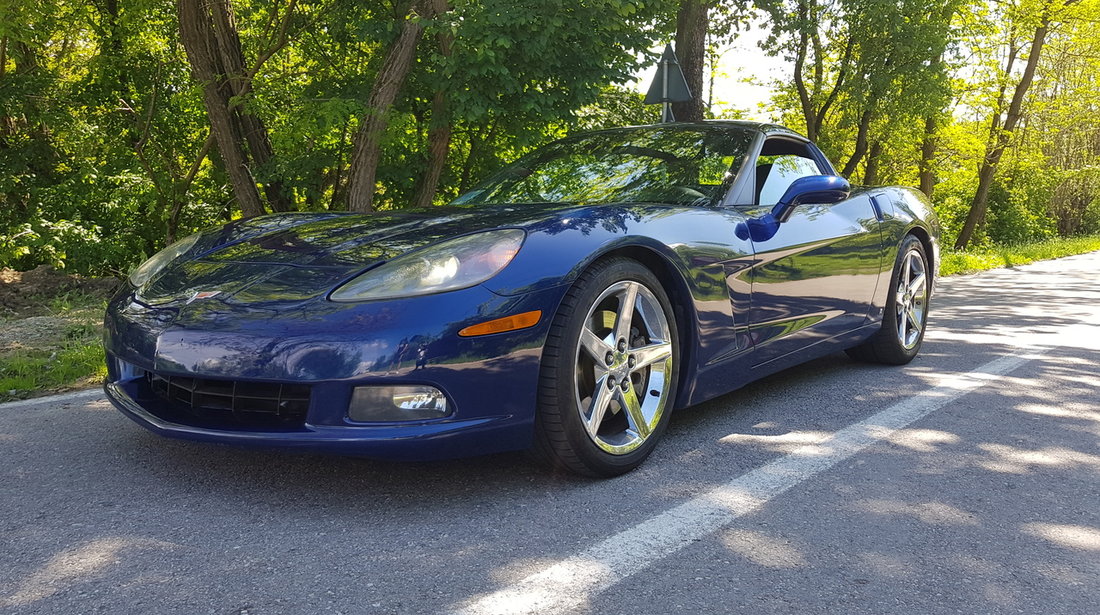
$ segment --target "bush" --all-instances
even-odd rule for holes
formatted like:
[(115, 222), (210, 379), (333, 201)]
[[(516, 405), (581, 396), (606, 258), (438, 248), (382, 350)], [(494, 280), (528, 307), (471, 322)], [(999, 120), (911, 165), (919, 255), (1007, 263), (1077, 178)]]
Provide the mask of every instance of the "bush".
[(1041, 240), (1057, 235), (1057, 221), (1050, 211), (1050, 205), (1055, 189), (1062, 181), (1060, 174), (1047, 168), (1039, 168), (1038, 163), (1018, 164), (998, 178), (990, 192), (986, 232), (993, 243), (1009, 244)]

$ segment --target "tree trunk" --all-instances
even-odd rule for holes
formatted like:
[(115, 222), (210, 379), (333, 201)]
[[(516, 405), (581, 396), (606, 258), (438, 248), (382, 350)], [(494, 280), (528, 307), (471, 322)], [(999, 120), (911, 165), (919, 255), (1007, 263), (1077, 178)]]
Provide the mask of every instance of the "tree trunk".
[(244, 216), (249, 217), (265, 214), (265, 210), (254, 178), (249, 167), (248, 154), (244, 146), (245, 140), (230, 110), (231, 89), (226, 80), (227, 71), (223, 63), (216, 34), (210, 16), (205, 10), (203, 0), (178, 0), (177, 7), (179, 17), (181, 41), (187, 54), (195, 79), (202, 83), (204, 104), (207, 110), (211, 128), (232, 187), (234, 195)]
[(110, 57), (108, 80), (118, 82), (116, 87), (120, 97), (126, 97), (129, 92), (129, 72), (123, 67), (125, 62), (122, 35), (120, 31), (120, 9), (118, 0), (107, 0), (105, 4), (105, 13), (104, 20), (107, 24), (106, 31), (107, 44), (105, 46), (107, 53), (103, 55)]
[(14, 74), (21, 75), (28, 75), (38, 69), (39, 65), (38, 52), (25, 41), (15, 40), (11, 50), (9, 51), (14, 67)]
[(484, 128), (470, 130), (468, 137), (468, 150), (462, 169), (459, 181), (459, 195), (465, 193), (470, 187), (472, 175), (472, 170), (481, 136)]
[(857, 168), (862, 159), (866, 155), (868, 148), (868, 133), (873, 114), (871, 109), (867, 109), (862, 112), (857, 133), (856, 143), (854, 152), (845, 165), (842, 171), (842, 175), (850, 178)]
[(672, 104), (672, 111), (677, 121), (688, 121), (693, 122), (702, 121), (705, 107), (703, 99), (703, 79), (705, 64), (705, 48), (708, 25), (708, 16), (711, 0), (681, 0), (678, 11), (675, 44), (675, 52), (692, 97), (690, 101)]
[(839, 97), (847, 77), (848, 69), (855, 44), (855, 35), (849, 35), (837, 69), (836, 78), (832, 88), (825, 100), (813, 115), (812, 122), (808, 123), (808, 132), (812, 130), (814, 136), (809, 138), (816, 141), (822, 129), (829, 110)]
[(487, 131), (483, 128), (477, 130), (470, 133), (469, 138), (469, 150), (463, 166), (459, 184), (459, 194), (467, 192), (472, 186), (474, 179), (473, 172), (473, 168), (477, 161), (485, 144), (491, 142), (495, 136), (498, 124), (494, 122), (489, 126)]
[(179, 223), (179, 218), (186, 203), (186, 196), (210, 150), (214, 144), (214, 138), (212, 134), (207, 137), (197, 153), (186, 175), (181, 178), (173, 177), (172, 182), (172, 205), (169, 214), (166, 231), (166, 245), (173, 243), (177, 238)]
[(348, 209), (359, 213), (372, 211), (377, 169), (381, 154), (381, 145), (388, 122), (388, 115), (400, 91), (415, 58), (416, 47), (423, 31), (422, 18), (432, 18), (434, 6), (432, 0), (420, 0), (413, 3), (403, 21), (399, 35), (387, 51), (386, 57), (373, 84), (367, 105), (367, 111), (353, 140), (353, 149), (348, 178)]
[(919, 170), (919, 176), (920, 190), (931, 200), (934, 189), (934, 180), (933, 165), (936, 149), (936, 132), (937, 124), (935, 115), (931, 114), (926, 117), (924, 134), (921, 146), (921, 156)]
[(979, 183), (966, 220), (955, 243), (955, 249), (962, 250), (966, 248), (970, 241), (976, 228), (984, 219), (988, 202), (988, 196), (997, 167), (1011, 138), (1012, 133), (1022, 116), (1022, 108), (1023, 100), (1032, 82), (1050, 24), (1049, 7), (1048, 12), (1044, 12), (1040, 25), (1035, 30), (1026, 64), (1020, 80), (1015, 89), (1004, 122), (991, 141), (979, 172)]
[(867, 157), (862, 184), (866, 186), (873, 186), (879, 183), (878, 171), (880, 156), (882, 152), (883, 146), (881, 141), (876, 140), (871, 146)]
[[(829, 110), (839, 97), (848, 74), (848, 69), (855, 44), (854, 35), (849, 35), (846, 41), (844, 50), (837, 64), (835, 83), (819, 107), (816, 102), (824, 92), (824, 58), (816, 16), (811, 14), (808, 0), (799, 0), (797, 12), (801, 24), (798, 32), (799, 42), (794, 61), (793, 80), (796, 88), (808, 138), (817, 141)], [(807, 85), (805, 74), (805, 64), (809, 55), (812, 42), (814, 51), (813, 92)]]
[[(430, 125), (428, 136), (428, 159), (424, 172), (421, 177), (413, 201), (413, 207), (427, 207), (432, 205), (449, 153), (452, 134), (451, 118), (446, 94), (442, 82), (433, 96)], [(452, 56), (453, 38), (449, 31), (441, 30), (437, 37), (441, 54), (445, 58)], [(433, 0), (433, 12), (438, 15), (447, 12), (449, 8), (447, 0)]]
[[(810, 94), (805, 82), (804, 71), (805, 64), (809, 51), (809, 34), (803, 26), (799, 33), (799, 44), (796, 54), (793, 70), (793, 80), (795, 84), (807, 132), (807, 137), (812, 141), (816, 141), (818, 137), (814, 111)], [(801, 21), (807, 22), (808, 7), (805, 1), (800, 1), (798, 5), (798, 15)]]
[(428, 135), (428, 159), (423, 173), (418, 184), (412, 207), (428, 207), (432, 205), (442, 173), (446, 165), (449, 152), (452, 133), (452, 128), (449, 122), (450, 117), (447, 108), (446, 97), (443, 92), (436, 92), (433, 97), (431, 125)]
[[(229, 0), (208, 0), (206, 5), (209, 9), (222, 65), (225, 71), (224, 76), (232, 97), (242, 98), (251, 91), (250, 76), (245, 64), (239, 33)], [(260, 168), (270, 164), (274, 157), (274, 152), (268, 131), (260, 118), (240, 103), (232, 104), (232, 119), (238, 126), (239, 132), (244, 136), (255, 167)], [(292, 207), (280, 180), (264, 183), (264, 194), (274, 211), (290, 211)]]

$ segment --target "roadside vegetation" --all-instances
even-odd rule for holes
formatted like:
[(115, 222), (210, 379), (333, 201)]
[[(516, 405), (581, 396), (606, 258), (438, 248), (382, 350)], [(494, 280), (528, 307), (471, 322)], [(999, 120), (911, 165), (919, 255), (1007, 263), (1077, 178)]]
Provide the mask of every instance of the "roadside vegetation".
[[(445, 204), (532, 147), (579, 130), (655, 122), (659, 105), (645, 106), (630, 81), (655, 63), (665, 43), (672, 43), (695, 100), (673, 105), (678, 120), (764, 115), (813, 138), (852, 183), (915, 185), (931, 198), (945, 226), (944, 244), (958, 249), (1100, 233), (1100, 62), (1100, 0), (457, 0), (105, 1), (43, 0), (0, 3), (0, 266), (24, 271), (44, 264), (82, 275), (119, 275), (174, 239), (227, 220), (273, 212), (344, 210), (366, 212)], [(744, 77), (720, 74), (720, 59), (749, 29), (760, 50), (787, 65), (764, 109), (748, 109), (745, 101), (719, 99), (712, 84)]]
[(942, 256), (941, 274), (946, 276), (973, 273), (985, 270), (1023, 265), (1037, 261), (1053, 259), (1096, 251), (1100, 250), (1100, 236), (1083, 236), (1085, 237), (1059, 238), (1036, 242), (990, 246), (984, 249), (975, 249), (968, 251), (945, 250)]
[(29, 272), (17, 272), (6, 269), (0, 270), (0, 402), (95, 386), (106, 376), (101, 342), (103, 315), (108, 295), (117, 284), (115, 278), (93, 279), (61, 274), (48, 267), (41, 267)]

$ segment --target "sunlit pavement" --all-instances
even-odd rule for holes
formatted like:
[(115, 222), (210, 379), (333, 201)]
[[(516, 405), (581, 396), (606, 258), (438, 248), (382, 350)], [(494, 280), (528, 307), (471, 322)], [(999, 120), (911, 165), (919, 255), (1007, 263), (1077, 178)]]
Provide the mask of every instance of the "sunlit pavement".
[(171, 441), (148, 434), (109, 407), (100, 397), (0, 407), (0, 571), (0, 612), (23, 613), (680, 613), (1098, 613), (1100, 601), (1100, 253), (943, 281), (922, 356), (904, 369), (859, 365), (838, 354), (783, 373), (676, 416), (663, 444), (642, 469), (619, 479), (598, 482), (544, 474), (513, 454), (439, 464), (411, 465), (251, 451)]

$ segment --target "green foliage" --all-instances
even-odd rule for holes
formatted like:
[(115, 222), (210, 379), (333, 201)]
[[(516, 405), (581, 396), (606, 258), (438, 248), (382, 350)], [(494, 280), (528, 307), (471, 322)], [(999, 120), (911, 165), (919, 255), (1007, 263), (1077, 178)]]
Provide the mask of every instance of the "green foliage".
[[(973, 189), (977, 182), (976, 171), (971, 169), (968, 174), (964, 169), (946, 176), (936, 186), (934, 197), (934, 208), (939, 218), (943, 228), (941, 240), (944, 245), (953, 245), (969, 211), (970, 203), (973, 196)], [(971, 245), (977, 245), (988, 239), (983, 230), (978, 233)]]
[[(150, 0), (98, 3), (46, 0), (40, 3), (4, 3), (0, 8), (0, 36), (4, 58), (0, 73), (0, 265), (25, 269), (47, 263), (75, 273), (122, 273), (174, 236), (238, 215), (216, 147), (199, 157), (209, 130), (200, 86), (193, 79), (180, 41), (174, 0)], [(380, 208), (400, 208), (410, 201), (423, 168), (433, 95), (441, 89), (447, 96), (454, 137), (436, 202), (444, 202), (506, 161), (588, 122), (611, 121), (617, 112), (592, 111), (606, 89), (631, 78), (666, 30), (675, 3), (652, 0), (455, 0), (445, 15), (428, 23), (412, 70), (390, 120), (378, 176)], [(280, 182), (298, 210), (342, 209), (352, 141), (386, 48), (400, 29), (391, 3), (350, 0), (303, 0), (288, 15), (286, 3), (231, 0), (247, 67), (269, 52), (247, 93), (232, 102), (265, 122), (276, 154), (271, 163), (250, 170), (261, 184)], [(436, 38), (444, 32), (455, 39), (451, 56), (441, 54)], [(287, 44), (277, 44), (284, 17)]]
[(1091, 252), (1100, 250), (1100, 235), (1052, 239), (1035, 242), (1002, 245), (960, 252), (946, 249), (942, 255), (940, 274), (945, 276), (971, 273), (991, 269), (1016, 266), (1042, 260), (1047, 260)]
[(987, 225), (987, 233), (995, 242), (1012, 244), (1039, 240), (1054, 236), (1056, 232), (1056, 221), (1048, 209), (1055, 189), (1062, 180), (1060, 172), (1051, 173), (1047, 167), (1030, 165), (1017, 167), (1010, 173), (1002, 173), (999, 183), (994, 185), (995, 195), (991, 195)]
[[(216, 147), (203, 151), (210, 128), (201, 92), (180, 43), (175, 0), (82, 1), (46, 0), (0, 3), (0, 265), (24, 269), (47, 263), (76, 273), (123, 273), (169, 239), (240, 215)], [(805, 102), (792, 82), (779, 83), (773, 105), (776, 120), (801, 129), (820, 111), (819, 142), (839, 167), (854, 159), (852, 179), (917, 185), (927, 118), (933, 119), (935, 202), (951, 240), (967, 214), (990, 133), (990, 118), (999, 113), (1021, 67), (1003, 65), (1050, 0), (1012, 0), (992, 4), (975, 0), (762, 0), (755, 4), (767, 15), (765, 49), (793, 63), (802, 55)], [(396, 210), (412, 202), (428, 159), (428, 131), (439, 121), (451, 126), (450, 145), (434, 202), (442, 204), (540, 143), (580, 130), (654, 122), (659, 110), (623, 87), (671, 36), (679, 3), (668, 0), (451, 0), (447, 13), (425, 22), (415, 61), (389, 117), (377, 177), (377, 207)], [(274, 158), (249, 170), (261, 185), (281, 183), (295, 209), (315, 211), (344, 208), (352, 144), (387, 49), (400, 31), (404, 12), (380, 0), (300, 0), (296, 3), (231, 0), (246, 67), (257, 69), (246, 94), (233, 98), (237, 108), (260, 118), (270, 135)], [(985, 223), (976, 234), (981, 245), (1100, 231), (1100, 79), (1100, 37), (1088, 18), (1100, 11), (1100, 0), (1058, 1), (1051, 8), (1067, 15), (1051, 33), (1023, 122), (998, 170)], [(747, 21), (749, 4), (719, 2), (711, 10), (709, 46), (725, 44)], [(864, 117), (867, 152), (854, 158)], [(445, 99), (442, 117), (433, 117), (436, 96)], [(452, 41), (446, 54), (440, 37)]]
[(644, 105), (644, 94), (613, 85), (600, 91), (595, 102), (579, 109), (576, 113), (576, 130), (590, 130), (657, 123), (660, 119), (660, 109), (658, 105)]

